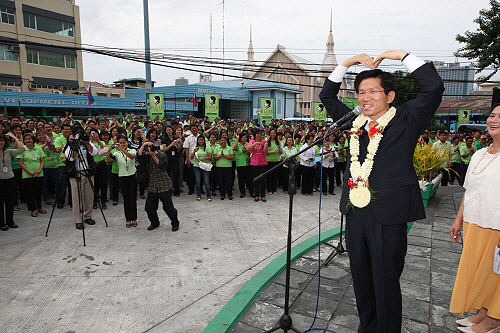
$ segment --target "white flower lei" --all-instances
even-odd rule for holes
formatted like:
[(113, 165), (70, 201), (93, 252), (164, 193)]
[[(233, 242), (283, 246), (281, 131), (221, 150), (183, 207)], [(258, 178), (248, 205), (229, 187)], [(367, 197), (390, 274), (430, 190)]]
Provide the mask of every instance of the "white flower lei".
[(362, 114), (360, 115), (354, 120), (353, 125), (350, 143), (349, 143), (351, 158), (350, 170), (351, 176), (350, 182), (351, 188), (349, 195), (350, 202), (356, 207), (362, 208), (368, 205), (371, 200), (371, 194), (368, 181), (370, 175), (373, 167), (374, 159), (383, 136), (383, 131), (389, 122), (392, 120), (396, 113), (396, 109), (392, 107), (379, 119), (377, 127), (380, 130), (372, 136), (367, 147), (367, 154), (365, 160), (362, 165), (359, 161), (359, 131), (362, 126), (364, 126), (369, 119), (366, 115)]

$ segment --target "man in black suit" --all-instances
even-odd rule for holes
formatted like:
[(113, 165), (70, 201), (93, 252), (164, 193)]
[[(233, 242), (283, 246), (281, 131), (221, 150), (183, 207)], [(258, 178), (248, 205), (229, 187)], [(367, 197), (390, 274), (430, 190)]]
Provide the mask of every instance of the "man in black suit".
[[(343, 78), (350, 66), (361, 64), (371, 69), (358, 74), (354, 84), (363, 113), (368, 119), (350, 139), (351, 147), (348, 156), (348, 162), (344, 178), (344, 184), (340, 205), (341, 214), (346, 215), (346, 241), (360, 322), (358, 333), (393, 333), (401, 331), (402, 309), (402, 299), (399, 281), (403, 269), (407, 246), (406, 223), (425, 218), (425, 214), (419, 189), (418, 182), (412, 161), (417, 139), (440, 104), (444, 89), (443, 84), (433, 65), (403, 51), (386, 51), (375, 59), (365, 54), (361, 54), (347, 59), (337, 67), (326, 81), (320, 94), (320, 98), (334, 122), (351, 110), (336, 98)], [(401, 60), (421, 88), (419, 95), (396, 110), (390, 108), (395, 96), (393, 75), (375, 68), (385, 59)], [(356, 169), (357, 162), (351, 170), (352, 162), (357, 160), (363, 165), (369, 149), (373, 159), (373, 165), (369, 170), (367, 180), (362, 177), (354, 179), (350, 173), (360, 173)], [(375, 199), (369, 197), (365, 206), (349, 199), (350, 191), (357, 191), (358, 187), (370, 187)], [(376, 153), (368, 146), (370, 140), (369, 134), (378, 133), (379, 143)], [(353, 143), (359, 142), (359, 157), (350, 155)], [(374, 133), (369, 124), (374, 120), (383, 124), (374, 123)], [(389, 111), (388, 115), (395, 113), (392, 118), (382, 117)]]

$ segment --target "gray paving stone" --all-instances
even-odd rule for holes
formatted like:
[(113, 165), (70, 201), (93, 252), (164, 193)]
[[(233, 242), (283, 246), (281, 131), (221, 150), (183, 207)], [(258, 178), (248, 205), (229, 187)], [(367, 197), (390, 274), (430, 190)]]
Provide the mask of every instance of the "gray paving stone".
[(402, 322), (402, 328), (401, 332), (404, 333), (421, 333), (428, 332), (430, 327), (426, 324), (419, 322), (407, 319), (403, 319)]
[(350, 328), (348, 328), (330, 323), (327, 328), (329, 330), (328, 332), (328, 333), (332, 333), (330, 331), (332, 331), (336, 333), (357, 333), (357, 327), (355, 330)]
[(455, 333), (457, 332), (455, 328), (455, 330), (448, 329), (441, 327), (439, 327), (431, 325), (430, 328), (430, 333)]
[(425, 248), (430, 246), (431, 244), (431, 239), (427, 237), (421, 237), (413, 235), (410, 235), (408, 238), (408, 244)]
[[(279, 306), (284, 307), (285, 299), (285, 286), (274, 282), (272, 282), (261, 292), (257, 298), (259, 300), (267, 303), (272, 304)], [(289, 305), (291, 305), (298, 296), (300, 294), (301, 290), (293, 288), (290, 288), (289, 295)]]
[(233, 328), (231, 331), (233, 333), (262, 333), (263, 331), (262, 329), (256, 328), (244, 323), (240, 322), (238, 322)]
[(431, 261), (431, 271), (434, 272), (442, 273), (451, 275), (455, 278), (458, 268), (458, 263), (454, 263), (454, 262), (438, 260), (433, 258)]
[(452, 240), (450, 235), (449, 230), (445, 232), (441, 232), (441, 231), (434, 230), (434, 231), (432, 234), (432, 238), (436, 240), (446, 241), (450, 241)]
[(409, 256), (407, 254), (405, 266), (402, 274), (401, 279), (411, 281), (418, 281), (418, 283), (430, 285), (430, 259), (426, 258), (427, 257)]
[[(317, 297), (316, 293), (313, 294), (305, 292), (302, 292), (290, 308), (290, 311), (305, 314), (303, 315), (314, 316), (316, 311)], [(325, 297), (320, 297), (318, 305), (317, 317), (325, 320), (329, 320), (337, 307), (337, 302), (333, 302), (332, 300)]]
[(450, 303), (452, 293), (455, 279), (455, 276), (450, 275), (436, 272), (432, 272), (431, 276), (432, 280), (431, 290), (432, 294), (432, 303), (439, 306), (448, 307)]
[(293, 327), (297, 329), (301, 332), (305, 331), (310, 328), (313, 323), (315, 324), (311, 327), (315, 329), (312, 332), (325, 332), (320, 330), (315, 330), (322, 328), (327, 328), (329, 321), (318, 318), (314, 319), (314, 317), (308, 316), (302, 315), (304, 314), (294, 312), (290, 312), (290, 317), (291, 315)]
[(403, 297), (403, 318), (405, 318), (422, 323), (428, 323), (430, 318), (429, 309), (429, 303), (422, 301), (406, 297)]
[[(432, 254), (434, 259), (442, 261), (446, 261), (451, 263), (455, 263), (458, 267), (459, 260), (460, 262), (461, 253), (442, 250), (434, 250)], [(461, 245), (455, 244), (455, 246), (459, 246)]]
[(463, 319), (464, 317), (457, 314), (449, 313), (449, 306), (444, 307), (436, 305), (431, 305), (431, 326), (439, 327), (451, 330), (455, 329), (458, 326), (455, 321), (458, 319)]
[(297, 259), (291, 264), (291, 268), (295, 269), (295, 270), (314, 275), (318, 271), (319, 267), (317, 259), (312, 260), (307, 258), (302, 257)]
[(341, 301), (343, 303), (351, 304), (352, 305), (356, 306), (356, 302), (353, 285), (351, 284), (347, 289)]
[(463, 252), (461, 246), (457, 246), (457, 244), (451, 241), (452, 240), (448, 241), (437, 240), (435, 238), (432, 242), (432, 248), (435, 249), (447, 251), (452, 252), (459, 253)]
[(342, 263), (333, 261), (332, 263), (327, 266), (323, 266), (320, 271), (321, 275), (322, 278), (333, 279), (341, 279), (347, 276), (351, 277), (350, 276), (350, 272), (349, 267), (345, 267)]
[(409, 280), (401, 279), (400, 283), (401, 285), (402, 295), (409, 298), (412, 298), (423, 301), (430, 302), (431, 289), (429, 285), (423, 284), (418, 282), (414, 280)]
[(351, 304), (341, 303), (338, 307), (334, 314), (332, 319), (330, 320), (330, 324), (357, 330), (359, 324), (359, 320), (358, 313), (356, 307)]
[(420, 227), (422, 226), (418, 224), (414, 224), (409, 233), (410, 238), (412, 236), (430, 238), (432, 234), (431, 226), (426, 226), (427, 228)]
[[(321, 296), (332, 300), (338, 302), (343, 296), (345, 292), (347, 287), (350, 283), (351, 279), (350, 275), (347, 275), (342, 278), (333, 280), (329, 279), (321, 278), (320, 281), (319, 291)], [(315, 295), (318, 291), (318, 277), (316, 276), (309, 284), (304, 290), (304, 291)]]
[(281, 316), (284, 312), (283, 308), (267, 303), (260, 301), (252, 303), (252, 304), (241, 318), (240, 322), (250, 325), (250, 326), (259, 328), (262, 330), (268, 330), (276, 326)]
[[(299, 289), (303, 289), (308, 285), (310, 281), (314, 276), (314, 275), (309, 274), (293, 269), (291, 269), (290, 274), (290, 287), (292, 288)], [(283, 270), (273, 281), (278, 284), (285, 285), (286, 279), (286, 270)]]
[(431, 252), (431, 248), (429, 244), (429, 247), (417, 246), (409, 244), (407, 248), (407, 255), (412, 255), (421, 257), (425, 257), (430, 258)]

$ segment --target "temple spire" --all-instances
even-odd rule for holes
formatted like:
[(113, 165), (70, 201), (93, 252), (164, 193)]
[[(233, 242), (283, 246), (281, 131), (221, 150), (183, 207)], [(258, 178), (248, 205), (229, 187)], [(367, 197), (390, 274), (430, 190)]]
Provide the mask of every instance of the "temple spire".
[(330, 25), (330, 29), (326, 45), (327, 47), (327, 53), (334, 53), (334, 43), (332, 31), (332, 8), (331, 10)]

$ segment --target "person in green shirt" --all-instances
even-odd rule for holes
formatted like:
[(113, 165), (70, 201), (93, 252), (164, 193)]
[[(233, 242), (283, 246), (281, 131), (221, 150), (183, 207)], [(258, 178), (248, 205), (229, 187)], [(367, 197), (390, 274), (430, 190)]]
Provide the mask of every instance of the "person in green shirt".
[(486, 135), (482, 134), (480, 138), (480, 141), (476, 143), (475, 144), (476, 151), (477, 151), (483, 148), (488, 147), (487, 140), (487, 139)]
[[(101, 136), (106, 135), (109, 142), (109, 133), (105, 130), (101, 130), (100, 134), (96, 130), (92, 130), (89, 135), (91, 144), (97, 149), (98, 153), (93, 157), (96, 164), (96, 167), (94, 175), (94, 199), (93, 208), (96, 209), (98, 205), (98, 201), (100, 198), (101, 206), (103, 210), (107, 209), (106, 203), (107, 199), (108, 174), (107, 169), (106, 158), (105, 153), (108, 151), (104, 150), (100, 150), (106, 147), (105, 143), (102, 141)], [(103, 123), (100, 120), (99, 124)]]
[[(276, 129), (272, 128), (269, 130), (268, 143), (268, 149), (266, 157), (268, 164), (268, 170), (271, 169), (280, 163), (282, 151), (282, 148), (278, 139)], [(278, 170), (275, 170), (266, 176), (266, 183), (268, 194), (277, 194), (278, 178), (280, 174)]]
[(126, 227), (128, 228), (137, 226), (137, 200), (136, 202), (137, 186), (136, 169), (135, 164), (136, 150), (128, 148), (128, 140), (124, 135), (120, 135), (117, 137), (118, 143), (118, 151), (114, 152), (108, 150), (107, 157), (108, 161), (116, 160), (119, 169), (118, 173), (119, 179), (119, 184), (123, 197), (124, 202), (123, 203), (126, 222)]
[[(286, 138), (285, 146), (282, 149), (281, 160), (284, 161), (288, 158), (298, 153), (297, 149), (294, 145), (294, 143), (293, 138), (290, 136)], [(288, 193), (289, 183), (289, 173), (290, 171), (288, 166), (286, 162), (282, 167), (282, 183), (284, 193)], [(297, 156), (296, 159), (298, 158)]]
[(451, 143), (447, 139), (447, 133), (442, 131), (439, 135), (439, 141), (435, 142), (432, 146), (432, 148), (439, 152), (443, 155), (448, 156), (441, 166), (441, 170), (442, 175), (441, 186), (448, 186), (449, 174), (447, 168), (451, 167), (451, 159), (452, 147)]
[(249, 164), (249, 160), (250, 156), (246, 151), (246, 147), (248, 146), (248, 137), (246, 132), (241, 132), (237, 137), (237, 141), (233, 147), (235, 156), (237, 173), (238, 175), (238, 182), (240, 193), (240, 198), (245, 197), (246, 193), (246, 188), (248, 188), (249, 192), (252, 197), (254, 196), (253, 186), (253, 182), (251, 176), (251, 172)]
[(59, 184), (61, 176), (60, 175), (58, 158), (60, 158), (60, 154), (56, 153), (54, 144), (46, 135), (45, 131), (39, 131), (36, 135), (36, 145), (41, 147), (45, 155), (44, 162), (43, 175), (42, 196), (45, 203), (49, 205), (53, 205), (54, 204), (50, 201), (48, 185), (50, 178), (55, 189), (58, 189)]
[(227, 145), (227, 141), (226, 137), (220, 137), (220, 146), (216, 148), (213, 158), (215, 160), (217, 169), (217, 177), (219, 185), (220, 197), (221, 200), (224, 200), (227, 193), (229, 200), (233, 200), (232, 186), (231, 181), (231, 174), (232, 160), (234, 160), (234, 152), (233, 148)]
[(473, 138), (471, 137), (467, 137), (466, 140), (466, 145), (460, 148), (460, 152), (462, 160), (461, 175), (460, 180), (463, 185), (464, 182), (468, 167), (469, 164), (472, 156), (475, 152), (475, 148), (473, 144)]
[(200, 166), (200, 161), (206, 163), (211, 163), (212, 157), (212, 153), (208, 151), (205, 138), (200, 135), (197, 139), (197, 145), (193, 150), (190, 157), (194, 160), (193, 169), (195, 180), (195, 187), (197, 195), (197, 200), (200, 201), (201, 199), (201, 181), (203, 180), (207, 193), (207, 199), (209, 202), (213, 200), (211, 198), (210, 179), (210, 175), (211, 171), (203, 170)]
[(452, 138), (452, 149), (451, 158), (452, 170), (450, 173), (450, 184), (452, 185), (454, 184), (454, 180), (457, 179), (460, 185), (462, 185), (460, 178), (461, 166), (461, 162), (462, 160), (460, 152), (461, 145), (460, 144), (460, 137), (456, 136)]
[(43, 175), (44, 159), (45, 155), (41, 147), (35, 145), (35, 138), (32, 133), (25, 133), (23, 136), (23, 141), (25, 145), (25, 151), (21, 154), (17, 156), (19, 164), (23, 170), (22, 178), (23, 182), (23, 187), (27, 189), (26, 193), (26, 197), (28, 208), (31, 212), (31, 217), (37, 217), (38, 213), (45, 214), (46, 212), (41, 205), (42, 197)]
[(208, 138), (209, 141), (208, 141), (206, 145), (207, 147), (207, 152), (211, 153), (212, 155), (212, 160), (210, 161), (206, 161), (213, 164), (210, 174), (210, 187), (212, 192), (212, 196), (216, 196), (216, 190), (218, 185), (217, 178), (217, 174), (215, 162), (213, 158), (214, 153), (215, 154), (217, 147), (219, 147), (219, 143), (217, 141), (217, 134), (213, 132), (211, 132)]
[[(64, 206), (67, 188), (69, 187), (69, 181), (68, 177), (65, 177), (63, 171), (64, 173), (65, 161), (66, 159), (63, 150), (67, 143), (68, 138), (72, 133), (72, 129), (71, 125), (63, 123), (61, 126), (62, 135), (61, 135), (54, 140), (55, 152), (61, 155), (58, 159), (59, 167), (59, 171), (62, 176), (59, 187), (57, 190), (57, 195), (56, 200), (57, 208), (62, 209)], [(69, 191), (70, 195), (69, 202), (71, 202), (71, 191)]]
[(338, 187), (342, 187), (342, 175), (344, 174), (346, 166), (347, 156), (347, 148), (349, 145), (346, 139), (343, 134), (341, 134), (334, 146), (337, 149), (338, 153), (337, 165), (335, 169), (336, 179), (336, 183)]

